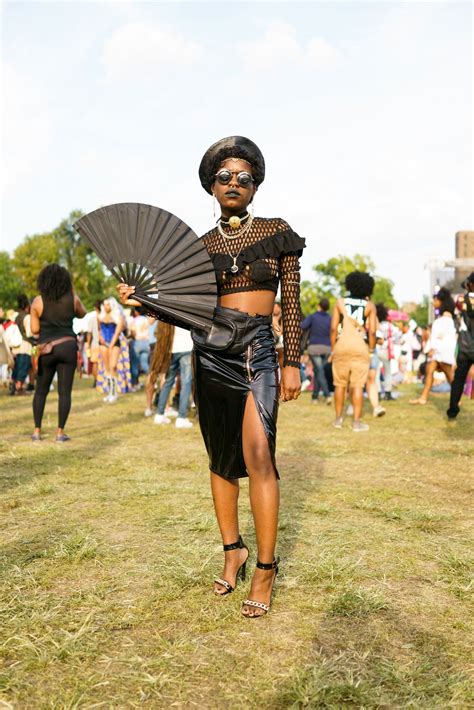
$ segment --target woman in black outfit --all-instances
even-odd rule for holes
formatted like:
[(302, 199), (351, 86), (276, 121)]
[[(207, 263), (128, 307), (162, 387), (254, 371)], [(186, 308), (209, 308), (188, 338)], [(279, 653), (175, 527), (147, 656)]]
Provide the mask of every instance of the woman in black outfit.
[[(56, 437), (56, 442), (66, 442), (70, 438), (63, 432), (71, 406), (71, 393), (74, 375), (77, 364), (77, 339), (72, 327), (73, 317), (84, 317), (86, 311), (79, 298), (74, 293), (69, 272), (58, 264), (50, 264), (41, 271), (36, 284), (41, 294), (35, 298), (31, 307), (31, 331), (38, 340), (40, 352), (33, 409), (35, 428), (32, 437), (33, 442), (41, 440), (41, 424), (47, 396), (56, 371), (58, 375), (58, 427)], [(45, 352), (41, 353), (42, 348)]]
[[(238, 510), (239, 478), (249, 477), (250, 502), (255, 524), (257, 543), (257, 567), (253, 576), (249, 598), (243, 603), (242, 614), (253, 619), (269, 612), (273, 584), (279, 567), (275, 556), (279, 503), (279, 477), (275, 462), (276, 426), (279, 398), (285, 401), (295, 399), (300, 395), (300, 347), (299, 258), (305, 243), (282, 218), (256, 218), (247, 209), (265, 175), (265, 163), (259, 148), (247, 138), (234, 136), (217, 141), (204, 155), (199, 171), (202, 186), (220, 204), (221, 214), (216, 226), (203, 236), (203, 241), (215, 267), (219, 298), (214, 319), (215, 328), (225, 338), (225, 323), (231, 321), (238, 332), (227, 348), (203, 331), (193, 330), (194, 350), (195, 398), (201, 430), (209, 457), (212, 492), (216, 514), (224, 545), (225, 559), (222, 576), (215, 581), (214, 593), (224, 595), (234, 591), (239, 574), (244, 578), (249, 552), (239, 533)], [(271, 316), (279, 283), (281, 287), (284, 352), (280, 383)], [(121, 284), (119, 291), (124, 304), (134, 289)]]

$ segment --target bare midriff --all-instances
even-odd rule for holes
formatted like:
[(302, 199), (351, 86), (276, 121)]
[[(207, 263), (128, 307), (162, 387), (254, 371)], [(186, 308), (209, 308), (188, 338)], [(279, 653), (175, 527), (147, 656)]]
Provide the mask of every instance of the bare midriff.
[(249, 291), (223, 295), (218, 300), (218, 304), (223, 307), (241, 311), (253, 315), (261, 315), (266, 316), (272, 314), (275, 298), (275, 292), (268, 290), (261, 290), (257, 291)]

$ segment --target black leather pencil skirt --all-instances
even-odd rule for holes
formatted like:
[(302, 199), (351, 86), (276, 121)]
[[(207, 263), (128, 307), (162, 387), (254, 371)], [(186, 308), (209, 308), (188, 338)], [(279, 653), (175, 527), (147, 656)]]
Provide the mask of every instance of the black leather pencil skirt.
[[(242, 449), (242, 426), (247, 398), (252, 393), (268, 442), (271, 456), (278, 479), (279, 477), (275, 464), (276, 430), (279, 396), (279, 382), (278, 363), (270, 317), (259, 316), (255, 317), (235, 311), (237, 319), (245, 318), (253, 329), (257, 324), (256, 334), (248, 345), (239, 354), (230, 354), (224, 350), (216, 351), (194, 344), (195, 400), (200, 427), (208, 454), (210, 470), (226, 479), (248, 477)], [(232, 309), (224, 309), (228, 315)]]

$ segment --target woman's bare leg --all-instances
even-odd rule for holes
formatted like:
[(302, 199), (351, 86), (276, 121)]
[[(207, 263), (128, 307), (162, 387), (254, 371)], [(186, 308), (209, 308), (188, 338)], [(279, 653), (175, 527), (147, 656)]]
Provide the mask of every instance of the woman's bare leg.
[(452, 384), (454, 377), (454, 366), (446, 363), (439, 363), (439, 368), (445, 375), (449, 384)]
[(100, 354), (101, 354), (104, 366), (104, 373), (106, 377), (110, 377), (109, 351), (108, 347), (106, 346), (101, 345), (100, 348)]
[(366, 387), (369, 400), (371, 405), (374, 410), (379, 406), (379, 402), (378, 391), (376, 383), (376, 377), (377, 371), (374, 369), (370, 369), (369, 372)]
[(345, 400), (346, 386), (335, 386), (334, 398), (336, 419), (342, 416), (343, 409)]
[(117, 377), (117, 369), (118, 361), (120, 353), (120, 347), (115, 346), (111, 349), (109, 357), (110, 375), (112, 377)]
[[(251, 392), (247, 398), (243, 423), (243, 454), (249, 476), (249, 490), (251, 507), (255, 525), (257, 545), (257, 556), (259, 561), (263, 563), (271, 563), (274, 559), (278, 524), (279, 502), (279, 485), (269, 448), (269, 444)], [(269, 605), (275, 573), (274, 570), (263, 570), (256, 568), (253, 576), (249, 598)], [(244, 614), (251, 616), (257, 616), (263, 614), (263, 610), (253, 607), (243, 607)]]
[(422, 393), (417, 400), (411, 400), (411, 403), (426, 403), (428, 396), (432, 386), (434, 377), (434, 373), (438, 367), (438, 363), (436, 361), (432, 361), (427, 364), (425, 377), (425, 381)]
[(353, 415), (354, 421), (360, 420), (362, 414), (363, 402), (363, 387), (358, 386), (351, 388), (351, 397), (353, 408)]
[[(239, 486), (238, 479), (230, 480), (225, 479), (214, 473), (210, 472), (211, 488), (217, 520), (224, 545), (235, 543), (239, 538), (238, 508)], [(246, 559), (248, 554), (244, 548), (225, 552), (225, 560), (222, 578), (235, 587), (236, 575), (238, 569)], [(222, 585), (215, 583), (215, 593), (222, 594), (228, 591)]]
[(145, 386), (146, 404), (146, 408), (150, 410), (152, 409), (154, 390), (154, 386), (151, 380), (150, 375), (147, 375)]

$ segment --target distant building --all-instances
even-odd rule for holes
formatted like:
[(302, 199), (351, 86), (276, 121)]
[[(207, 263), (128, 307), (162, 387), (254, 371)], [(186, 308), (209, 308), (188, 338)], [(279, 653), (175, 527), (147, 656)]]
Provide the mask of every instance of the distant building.
[[(470, 260), (467, 262), (474, 260), (474, 231), (458, 231), (455, 236), (455, 252), (456, 260)], [(472, 268), (461, 263), (455, 266), (455, 274), (454, 278), (456, 289), (454, 290), (462, 290), (460, 285), (471, 272)]]
[[(474, 231), (458, 231), (455, 236), (455, 258), (444, 260), (433, 260), (429, 262), (428, 266), (430, 277), (430, 295), (436, 293), (440, 287), (447, 287), (454, 294), (460, 294), (463, 290), (461, 284), (464, 280), (474, 269)], [(432, 304), (430, 304), (430, 321), (434, 318)]]

